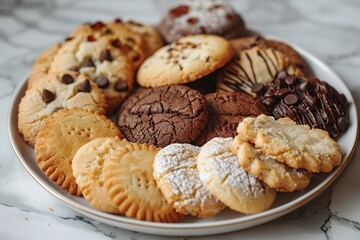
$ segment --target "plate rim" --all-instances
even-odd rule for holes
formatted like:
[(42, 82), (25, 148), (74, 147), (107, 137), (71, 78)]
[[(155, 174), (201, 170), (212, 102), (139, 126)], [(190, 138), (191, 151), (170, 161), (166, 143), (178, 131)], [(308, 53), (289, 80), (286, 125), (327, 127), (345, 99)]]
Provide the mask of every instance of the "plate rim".
[[(357, 106), (346, 82), (342, 80), (338, 74), (334, 71), (325, 63), (309, 52), (295, 44), (283, 38), (272, 35), (264, 35), (265, 39), (279, 40), (289, 45), (297, 51), (302, 56), (309, 58), (318, 65), (330, 72), (333, 75), (343, 84), (348, 92), (351, 99), (347, 99), (352, 103), (355, 113), (356, 121), (354, 121), (356, 132), (354, 143), (347, 157), (337, 169), (332, 172), (313, 189), (309, 192), (291, 201), (272, 209), (267, 210), (256, 214), (241, 217), (211, 222), (202, 222), (198, 223), (194, 222), (186, 223), (164, 223), (143, 221), (122, 216), (105, 213), (81, 204), (61, 194), (50, 188), (34, 173), (21, 153), (15, 139), (15, 134), (19, 134), (17, 130), (17, 123), (15, 131), (12, 123), (14, 111), (17, 115), (18, 106), (14, 104), (19, 97), (19, 92), (25, 92), (27, 76), (19, 83), (12, 97), (8, 115), (8, 133), (13, 151), (24, 168), (37, 183), (49, 193), (66, 205), (71, 208), (90, 217), (103, 219), (109, 222), (114, 222), (129, 225), (134, 225), (139, 227), (152, 228), (157, 231), (163, 229), (176, 231), (183, 230), (199, 230), (214, 227), (218, 228), (227, 227), (244, 223), (249, 223), (264, 219), (270, 219), (264, 222), (270, 221), (271, 217), (279, 217), (289, 212), (294, 210), (307, 203), (319, 195), (334, 182), (350, 162), (354, 154), (358, 144), (359, 130)], [(326, 181), (330, 176), (330, 179)]]

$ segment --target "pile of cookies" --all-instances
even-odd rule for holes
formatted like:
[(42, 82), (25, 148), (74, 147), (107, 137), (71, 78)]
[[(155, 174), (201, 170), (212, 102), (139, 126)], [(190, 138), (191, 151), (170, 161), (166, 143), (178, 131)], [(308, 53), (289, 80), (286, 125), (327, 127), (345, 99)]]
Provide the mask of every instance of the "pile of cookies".
[(228, 5), (219, 1), (194, 0), (177, 6), (168, 11), (157, 28), (148, 24), (118, 19), (105, 23), (99, 21), (91, 24), (85, 24), (75, 29), (65, 41), (54, 45), (38, 57), (29, 76), (26, 92), (19, 105), (18, 128), (25, 141), (34, 148), (36, 159), (41, 170), (54, 182), (71, 194), (84, 197), (95, 209), (147, 221), (178, 222), (185, 216), (210, 217), (220, 212), (226, 207), (245, 214), (251, 214), (267, 210), (275, 200), (277, 191), (288, 192), (305, 189), (310, 182), (312, 173), (329, 172), (341, 163), (342, 155), (340, 147), (334, 139), (347, 130), (349, 123), (348, 103), (345, 97), (328, 84), (313, 77), (306, 63), (294, 49), (284, 43), (257, 36), (250, 36), (241, 17)]

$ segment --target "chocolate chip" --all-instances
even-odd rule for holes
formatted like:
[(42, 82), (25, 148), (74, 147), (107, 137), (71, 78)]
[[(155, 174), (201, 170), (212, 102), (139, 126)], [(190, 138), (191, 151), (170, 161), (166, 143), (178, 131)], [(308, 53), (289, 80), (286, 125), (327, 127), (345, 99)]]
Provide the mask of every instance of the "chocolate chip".
[(185, 5), (181, 5), (177, 7), (176, 7), (172, 9), (171, 9), (169, 13), (173, 16), (175, 17), (179, 17), (188, 13), (189, 9), (190, 9), (189, 6)]
[(52, 92), (46, 89), (43, 89), (42, 94), (42, 98), (45, 103), (49, 103), (53, 101), (55, 98), (55, 94)]
[(64, 74), (61, 79), (61, 82), (64, 84), (70, 84), (74, 82), (74, 78), (69, 74)]
[(103, 51), (100, 55), (99, 59), (101, 62), (106, 61), (112, 62), (110, 61), (112, 61), (112, 57), (110, 51), (107, 49)]
[(309, 83), (306, 81), (304, 81), (300, 83), (297, 87), (300, 91), (305, 92), (307, 89), (308, 91)]
[(99, 21), (95, 22), (95, 23), (90, 25), (90, 27), (94, 30), (99, 30), (104, 27), (105, 27), (105, 24), (100, 21)]
[(264, 85), (259, 83), (257, 83), (253, 85), (251, 90), (253, 90), (251, 91), (257, 94), (261, 94), (265, 89)]
[(112, 35), (113, 33), (114, 32), (110, 29), (105, 29), (107, 30), (103, 33), (106, 35)]
[(128, 90), (128, 86), (126, 82), (122, 80), (120, 80), (115, 84), (114, 89), (119, 92), (123, 92)]
[(108, 87), (109, 83), (109, 81), (107, 77), (105, 76), (100, 76), (96, 81), (97, 84), (99, 88), (104, 88)]
[(283, 88), (279, 89), (276, 93), (276, 96), (283, 96), (289, 93), (290, 91), (291, 93), (291, 90), (287, 88)]
[(111, 45), (116, 48), (120, 48), (121, 47), (121, 43), (119, 39), (115, 39), (111, 40)]
[(65, 40), (65, 42), (70, 41), (74, 38), (72, 37), (67, 37)]
[(140, 27), (143, 27), (144, 25), (138, 22), (132, 21), (134, 20), (129, 20), (127, 23)]
[(135, 39), (131, 37), (127, 37), (127, 41), (133, 43), (135, 43)]
[(277, 74), (277, 78), (281, 79), (282, 80), (286, 78), (287, 74), (285, 71), (282, 71)]
[(192, 25), (197, 23), (199, 21), (198, 18), (192, 17), (190, 18), (189, 19), (188, 17), (187, 22)]
[(87, 41), (90, 42), (96, 41), (96, 39), (93, 35), (89, 35), (87, 38)]
[(337, 120), (337, 125), (341, 131), (345, 131), (347, 129), (349, 124), (346, 118), (344, 117), (339, 117)]
[(140, 60), (140, 56), (141, 55), (137, 54), (133, 57), (133, 62), (136, 62)]
[(277, 101), (276, 100), (275, 98), (271, 97), (265, 97), (263, 101), (263, 104), (270, 108), (275, 105)]
[(77, 91), (80, 92), (90, 92), (91, 90), (90, 82), (88, 79), (84, 81), (77, 86)]
[(121, 18), (117, 18), (113, 21), (116, 23), (122, 23), (123, 22)]
[(295, 82), (295, 78), (292, 76), (286, 76), (285, 79), (285, 83), (289, 85), (293, 85)]
[(87, 59), (82, 63), (81, 68), (91, 67), (95, 67), (95, 65), (91, 59), (89, 58)]
[(293, 105), (297, 103), (298, 101), (298, 97), (294, 94), (291, 93), (287, 95), (284, 99), (285, 104), (288, 105)]

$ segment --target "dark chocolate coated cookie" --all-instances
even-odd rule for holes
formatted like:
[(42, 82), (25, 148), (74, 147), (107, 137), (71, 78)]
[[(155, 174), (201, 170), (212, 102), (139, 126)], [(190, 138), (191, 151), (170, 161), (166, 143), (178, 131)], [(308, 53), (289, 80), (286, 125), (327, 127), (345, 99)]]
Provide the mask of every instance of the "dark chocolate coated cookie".
[(235, 137), (237, 134), (236, 130), (239, 123), (245, 118), (251, 116), (257, 116), (263, 113), (267, 114), (266, 108), (263, 105), (260, 100), (253, 97), (245, 93), (239, 92), (216, 92), (205, 95), (207, 103), (207, 107), (209, 114), (209, 120), (206, 128), (194, 142), (195, 145), (201, 146), (213, 138), (218, 137)]
[(254, 89), (258, 96), (262, 96), (263, 102), (277, 119), (287, 116), (299, 124), (307, 124), (313, 128), (320, 128), (326, 130), (332, 138), (335, 138), (338, 134), (347, 130), (349, 123), (348, 103), (346, 97), (338, 92), (328, 84), (316, 78), (310, 78), (298, 77), (281, 72), (274, 81), (266, 86), (256, 86)]
[(154, 145), (158, 147), (164, 147), (172, 143), (190, 143), (195, 140), (206, 126), (208, 120), (208, 116), (206, 108), (206, 102), (205, 98), (202, 94), (195, 90), (185, 86), (176, 85), (172, 86), (149, 88), (140, 88), (129, 97), (124, 103), (119, 113), (118, 126), (123, 134), (129, 141), (134, 142), (145, 143)]

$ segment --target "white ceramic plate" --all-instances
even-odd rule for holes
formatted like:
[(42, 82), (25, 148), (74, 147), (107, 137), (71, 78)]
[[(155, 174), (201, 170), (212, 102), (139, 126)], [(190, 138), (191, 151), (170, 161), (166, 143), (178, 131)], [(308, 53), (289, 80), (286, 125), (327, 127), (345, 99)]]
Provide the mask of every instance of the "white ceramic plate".
[[(319, 174), (312, 178), (311, 183), (304, 192), (284, 193), (279, 193), (275, 202), (269, 210), (259, 213), (247, 216), (227, 209), (217, 216), (207, 219), (200, 219), (189, 217), (179, 223), (160, 223), (141, 221), (121, 216), (104, 213), (94, 209), (82, 198), (71, 195), (50, 181), (39, 168), (35, 160), (33, 149), (26, 144), (18, 133), (17, 126), (17, 121), (18, 105), (24, 93), (26, 86), (25, 79), (16, 91), (11, 106), (9, 118), (9, 133), (12, 145), (17, 156), (22, 164), (32, 177), (44, 188), (50, 193), (67, 205), (77, 211), (85, 215), (98, 221), (122, 228), (135, 231), (153, 234), (168, 235), (207, 235), (228, 232), (247, 228), (270, 221), (284, 215), (308, 202), (317, 196), (331, 184), (339, 175), (349, 162), (356, 146), (358, 129), (358, 122), (355, 104), (350, 92), (342, 80), (325, 64), (309, 53), (291, 43), (281, 39), (294, 47), (308, 63), (312, 70), (315, 76), (330, 83), (337, 90), (345, 95), (349, 102), (350, 124), (349, 129), (338, 140), (344, 153), (342, 164), (329, 174)], [(274, 39), (280, 39), (273, 37), (267, 37)]]

